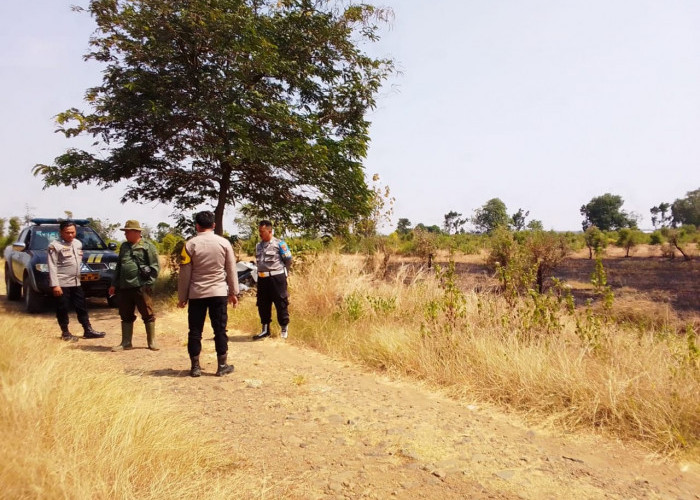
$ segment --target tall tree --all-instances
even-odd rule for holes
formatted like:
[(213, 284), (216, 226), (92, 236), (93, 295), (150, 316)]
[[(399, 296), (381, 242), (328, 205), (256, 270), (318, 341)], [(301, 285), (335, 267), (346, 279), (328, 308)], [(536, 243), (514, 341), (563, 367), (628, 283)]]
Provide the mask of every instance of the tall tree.
[(476, 210), (472, 222), (479, 232), (492, 233), (497, 227), (507, 227), (511, 221), (511, 217), (508, 216), (505, 203), (498, 198), (493, 198), (485, 203), (482, 207)]
[(250, 202), (269, 218), (300, 227), (317, 227), (332, 231), (370, 213), (373, 194), (366, 184), (362, 163), (369, 144), (367, 113), (375, 104), (375, 95), (393, 68), (391, 60), (371, 58), (359, 49), (360, 42), (377, 40), (379, 25), (387, 20), (389, 12), (369, 5), (325, 0), (91, 0), (87, 9), (97, 23), (86, 58), (106, 64), (101, 85), (87, 90), (86, 101), (92, 112), (72, 108), (58, 115), (59, 131), (70, 137), (84, 134), (94, 137), (101, 150), (96, 153), (72, 149), (57, 157), (52, 165), (35, 165), (34, 173), (43, 177), (46, 186), (94, 183), (106, 189), (126, 180), (130, 182), (121, 200), (173, 202), (179, 211), (188, 211), (210, 202), (215, 208), (217, 232), (222, 233), (224, 208)]
[(593, 225), (597, 226), (601, 231), (615, 230), (626, 227), (636, 228), (636, 221), (634, 217), (621, 209), (624, 202), (621, 196), (607, 193), (594, 198), (587, 204), (581, 207), (580, 212), (584, 217), (582, 224), (584, 231), (589, 227)]
[(381, 185), (379, 174), (374, 174), (372, 178), (371, 193), (369, 202), (370, 210), (368, 214), (357, 219), (352, 229), (354, 233), (364, 237), (368, 237), (375, 236), (381, 225), (389, 222), (393, 213), (393, 206), (395, 202), (395, 198), (391, 194), (389, 186)]
[(401, 236), (405, 236), (406, 235), (410, 232), (411, 228), (411, 223), (409, 219), (405, 218), (399, 218), (398, 220), (396, 232)]
[(693, 225), (700, 228), (700, 189), (698, 189), (687, 193), (685, 198), (675, 200), (671, 207), (674, 227), (684, 225)]
[(87, 218), (91, 227), (105, 240), (114, 240), (114, 232), (119, 228), (121, 224), (117, 223), (112, 223), (107, 219), (102, 220), (98, 218)]
[(517, 212), (512, 215), (510, 223), (513, 230), (518, 231), (523, 230), (526, 226), (526, 219), (529, 214), (529, 211), (525, 211), (520, 207)]
[(661, 228), (670, 227), (672, 220), (672, 215), (670, 215), (671, 208), (671, 204), (663, 202), (656, 206), (652, 207), (650, 211), (652, 215), (651, 219), (653, 227), (657, 229), (657, 226)]
[(467, 218), (463, 218), (461, 213), (457, 213), (456, 211), (451, 211), (444, 215), (444, 220), (443, 227), (444, 231), (448, 234), (455, 234), (459, 232), (464, 225), (468, 220)]
[(155, 240), (160, 243), (162, 242), (165, 236), (172, 233), (173, 229), (168, 223), (160, 221), (156, 226)]

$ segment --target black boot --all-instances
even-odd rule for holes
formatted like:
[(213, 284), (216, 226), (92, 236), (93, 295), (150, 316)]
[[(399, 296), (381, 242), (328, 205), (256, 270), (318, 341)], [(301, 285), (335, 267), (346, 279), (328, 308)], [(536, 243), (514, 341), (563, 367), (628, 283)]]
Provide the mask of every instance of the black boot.
[(233, 372), (235, 366), (227, 364), (227, 354), (217, 356), (218, 361), (218, 365), (217, 369), (216, 376), (223, 376)]
[(191, 365), (190, 376), (193, 377), (200, 377), (201, 375), (201, 368), (199, 362), (199, 355), (197, 356), (191, 356)]
[(107, 334), (104, 332), (98, 332), (94, 330), (90, 324), (87, 324), (87, 326), (84, 326), (84, 333), (83, 337), (86, 339), (91, 339), (102, 338)]
[(79, 337), (73, 336), (69, 330), (67, 325), (61, 325), (61, 336), (62, 340), (70, 342), (77, 342)]
[(270, 336), (270, 325), (269, 323), (267, 324), (263, 324), (262, 327), (262, 331), (251, 338), (254, 340), (260, 340)]

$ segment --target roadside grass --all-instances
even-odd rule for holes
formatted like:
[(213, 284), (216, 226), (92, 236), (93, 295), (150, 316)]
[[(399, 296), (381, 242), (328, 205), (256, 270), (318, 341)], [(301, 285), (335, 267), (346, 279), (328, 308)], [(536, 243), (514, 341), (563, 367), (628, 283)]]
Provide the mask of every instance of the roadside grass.
[(108, 498), (173, 499), (198, 498), (205, 490), (211, 498), (241, 498), (241, 491), (250, 490), (239, 458), (200, 431), (198, 414), (171, 405), (168, 396), (139, 385), (125, 375), (104, 370), (99, 361), (60, 342), (47, 342), (42, 335), (28, 335), (35, 327), (33, 318), (3, 313), (3, 323), (0, 327), (0, 417), (4, 436), (0, 443), (0, 481), (3, 498)]
[[(604, 315), (589, 308), (571, 309), (564, 290), (552, 295), (531, 294), (509, 303), (500, 295), (458, 291), (449, 269), (441, 269), (440, 276), (422, 271), (410, 278), (400, 270), (393, 280), (376, 279), (364, 257), (325, 253), (290, 277), (291, 341), (300, 342), (327, 353), (398, 375), (415, 377), (447, 390), (454, 396), (496, 403), (527, 416), (532, 422), (551, 423), (565, 428), (597, 430), (639, 442), (658, 452), (700, 456), (700, 353), (697, 324), (681, 322), (666, 306), (628, 299)], [(238, 319), (246, 327), (257, 328), (254, 301), (243, 302)]]

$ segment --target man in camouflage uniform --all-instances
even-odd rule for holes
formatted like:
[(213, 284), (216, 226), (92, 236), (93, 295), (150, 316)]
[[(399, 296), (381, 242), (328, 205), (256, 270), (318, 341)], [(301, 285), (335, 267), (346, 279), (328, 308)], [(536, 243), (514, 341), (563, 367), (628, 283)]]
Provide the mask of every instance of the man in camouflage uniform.
[(134, 311), (138, 310), (145, 325), (147, 336), (148, 349), (155, 351), (160, 350), (156, 344), (155, 325), (155, 317), (152, 296), (153, 286), (159, 271), (158, 253), (154, 245), (141, 237), (142, 229), (138, 221), (129, 219), (121, 230), (125, 233), (126, 242), (121, 244), (117, 265), (112, 284), (109, 290), (110, 296), (116, 294), (121, 320), (122, 340), (120, 345), (112, 348), (112, 351), (118, 351), (132, 349), (133, 328), (136, 317)]
[(272, 306), (274, 302), (278, 321), (281, 327), (280, 337), (286, 339), (288, 335), (289, 314), (288, 309), (287, 273), (292, 261), (292, 255), (286, 243), (273, 236), (272, 222), (264, 220), (259, 223), (259, 233), (261, 240), (256, 246), (256, 258), (258, 271), (257, 292), (257, 305), (262, 327), (261, 332), (253, 336), (253, 340), (259, 340), (270, 336), (270, 329)]
[(196, 236), (185, 243), (182, 253), (178, 281), (178, 307), (183, 308), (188, 304), (188, 351), (191, 361), (190, 375), (198, 378), (201, 374), (199, 359), (201, 351), (201, 338), (207, 311), (214, 331), (214, 338), (218, 364), (216, 375), (221, 376), (232, 373), (235, 368), (227, 363), (228, 337), (226, 333), (227, 323), (227, 303), (235, 306), (238, 302), (239, 285), (236, 269), (236, 259), (230, 242), (214, 233), (214, 214), (208, 210), (195, 214)]
[(84, 293), (80, 282), (83, 253), (82, 244), (76, 237), (76, 227), (73, 221), (62, 221), (59, 226), (60, 238), (50, 243), (47, 249), (48, 256), (47, 261), (49, 273), (49, 284), (52, 288), (52, 293), (56, 300), (56, 317), (61, 330), (61, 336), (63, 340), (73, 342), (77, 341), (78, 337), (72, 335), (68, 327), (69, 323), (68, 308), (71, 303), (76, 312), (78, 320), (83, 327), (85, 339), (101, 338), (105, 336), (105, 332), (97, 332), (91, 326)]

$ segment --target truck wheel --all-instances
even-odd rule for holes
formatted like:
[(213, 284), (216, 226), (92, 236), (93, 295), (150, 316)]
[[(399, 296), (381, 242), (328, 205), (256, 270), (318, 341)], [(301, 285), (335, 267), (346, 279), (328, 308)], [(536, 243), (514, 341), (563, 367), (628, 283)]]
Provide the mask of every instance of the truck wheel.
[(41, 312), (43, 304), (43, 296), (34, 291), (34, 290), (28, 282), (28, 280), (25, 280), (23, 290), (24, 294), (25, 308), (26, 312), (34, 314)]
[(9, 268), (6, 265), (5, 270), (5, 281), (7, 296), (8, 300), (16, 301), (21, 299), (22, 287), (16, 283), (12, 280)]

